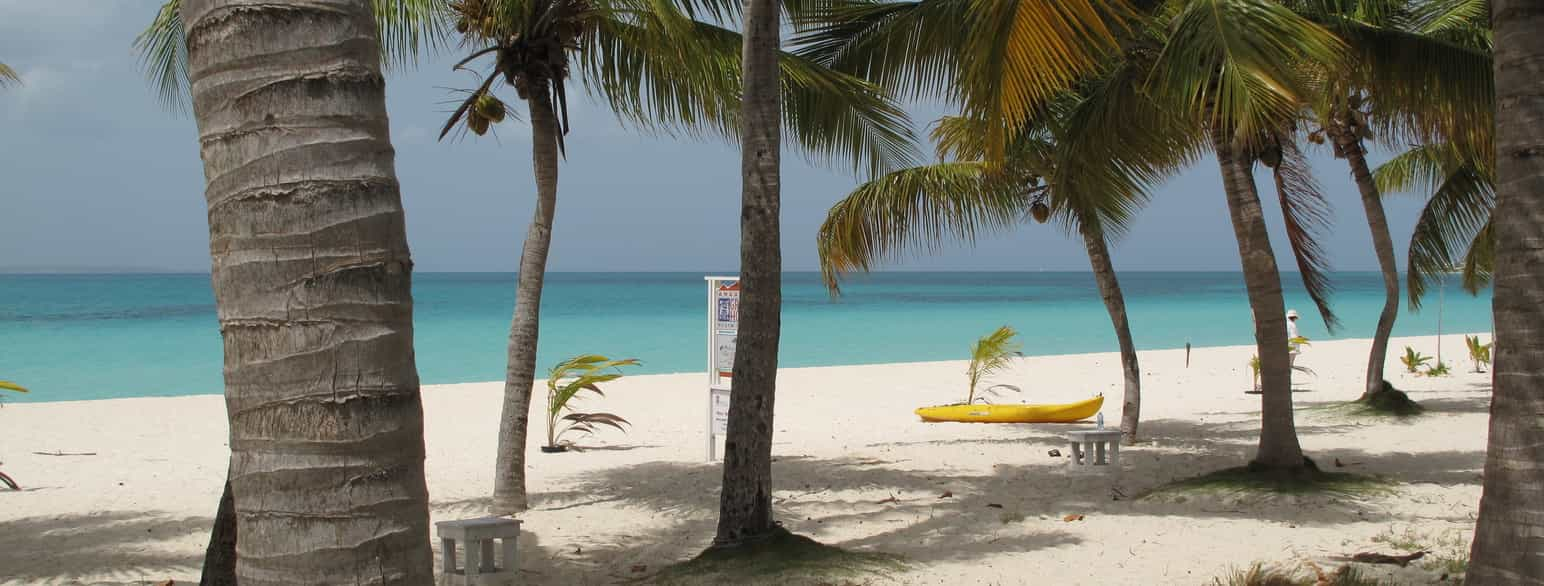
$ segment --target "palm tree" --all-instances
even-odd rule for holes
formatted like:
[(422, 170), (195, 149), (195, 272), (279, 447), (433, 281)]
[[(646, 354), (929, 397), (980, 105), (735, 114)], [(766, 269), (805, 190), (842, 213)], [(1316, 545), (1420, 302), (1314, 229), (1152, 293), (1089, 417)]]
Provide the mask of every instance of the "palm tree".
[(731, 398), (727, 423), (719, 520), (713, 542), (715, 548), (737, 547), (755, 542), (777, 530), (772, 517), (771, 451), (780, 330), (781, 276), (780, 214), (781, 80), (779, 64), (780, 4), (777, 0), (747, 0), (744, 27), (742, 74), (744, 81), (741, 130), (742, 164), (740, 322), (732, 371)]
[[(389, 54), (404, 62), (422, 46), (444, 44), (442, 34), (453, 26), (472, 53), (455, 66), (459, 70), (484, 57), (493, 62), (446, 123), (441, 138), (458, 129), (480, 135), (510, 114), (505, 100), (497, 97), (502, 84), (527, 103), (533, 138), (533, 168), (537, 186), (537, 207), (522, 250), (506, 368), (505, 400), (501, 417), (492, 510), (500, 515), (527, 508), (524, 460), (538, 335), (540, 299), (555, 210), (559, 160), (564, 154), (563, 136), (567, 133), (567, 82), (571, 75), (581, 79), (592, 96), (599, 97), (624, 120), (646, 131), (736, 134), (740, 118), (739, 34), (695, 17), (699, 15), (728, 20), (738, 15), (738, 6), (683, 0), (677, 3), (634, 0), (466, 0), (447, 4), (439, 0), (375, 0), (379, 28)], [(781, 54), (783, 100), (790, 105), (781, 118), (813, 158), (847, 157), (853, 168), (877, 171), (911, 161), (909, 119), (877, 88), (849, 75), (838, 74), (797, 56)], [(183, 45), (173, 34), (156, 34), (154, 25), (139, 44), (164, 98), (180, 96), (177, 53)]]
[(1466, 581), (1482, 584), (1544, 584), (1544, 556), (1539, 549), (1539, 536), (1544, 534), (1544, 426), (1539, 425), (1539, 414), (1544, 412), (1544, 337), (1537, 324), (1544, 323), (1544, 306), (1539, 299), (1540, 268), (1544, 263), (1538, 243), (1544, 240), (1544, 203), (1539, 185), (1544, 185), (1544, 160), (1536, 155), (1544, 141), (1544, 89), (1530, 65), (1544, 61), (1544, 13), (1530, 0), (1493, 0), (1491, 18), (1496, 37), (1494, 68), (1498, 108), (1496, 122), (1497, 201), (1492, 223), (1495, 233), (1496, 257), (1494, 299), (1496, 341), (1491, 412), (1482, 497)]
[[(1083, 239), (1094, 276), (1114, 328), (1121, 355), (1124, 389), (1121, 429), (1127, 444), (1136, 441), (1140, 416), (1140, 371), (1121, 289), (1110, 259), (1106, 232), (1119, 232), (1132, 211), (1147, 200), (1146, 185), (1183, 166), (1190, 158), (1190, 150), (1176, 146), (1174, 139), (1186, 130), (1140, 95), (1134, 68), (1123, 67), (1056, 99), (1036, 127), (1023, 130), (1009, 139), (1002, 164), (987, 162), (989, 132), (981, 121), (958, 116), (940, 120), (933, 134), (940, 163), (897, 171), (864, 184), (833, 206), (816, 239), (825, 281), (833, 294), (839, 293), (838, 278), (848, 270), (867, 270), (875, 261), (909, 247), (924, 250), (936, 248), (945, 238), (972, 240), (980, 230), (1004, 229), (1032, 219), (1043, 222), (1054, 216)], [(1143, 107), (1117, 113), (1109, 107), (1121, 103)]]
[(1363, 0), (1348, 2), (1328, 3), (1308, 1), (1292, 3), (1296, 11), (1332, 29), (1351, 50), (1353, 56), (1338, 67), (1326, 69), (1316, 115), (1320, 127), (1309, 138), (1321, 144), (1327, 136), (1336, 157), (1346, 160), (1359, 192), (1384, 282), (1385, 302), (1374, 332), (1364, 384), (1363, 402), (1385, 389), (1383, 378), (1388, 339), (1398, 314), (1399, 276), (1379, 186), (1366, 160), (1366, 140), (1375, 138), (1374, 126), (1391, 142), (1426, 142), (1434, 139), (1432, 129), (1450, 130), (1488, 124), (1487, 108), (1472, 105), (1492, 103), (1490, 76), (1456, 72), (1489, 72), (1488, 57), (1484, 53), (1456, 43), (1451, 32), (1468, 24), (1473, 17), (1463, 18), (1461, 6), (1440, 7), (1441, 1), (1415, 5), (1399, 0)]
[(20, 85), (21, 79), (18, 73), (9, 66), (4, 63), (0, 63), (0, 89), (12, 85)]
[[(523, 510), (527, 504), (524, 458), (538, 335), (540, 298), (552, 234), (559, 166), (568, 127), (566, 83), (571, 74), (581, 77), (592, 95), (599, 97), (623, 119), (645, 130), (699, 132), (707, 130), (733, 136), (742, 122), (741, 77), (736, 68), (742, 51), (740, 34), (694, 17), (699, 13), (732, 19), (735, 9), (691, 1), (676, 4), (638, 0), (577, 1), (571, 0), (464, 0), (451, 5), (465, 45), (476, 48), (457, 68), (486, 56), (493, 62), (476, 89), (469, 91), (443, 129), (442, 138), (460, 126), (479, 135), (505, 117), (506, 103), (495, 94), (502, 83), (528, 104), (537, 192), (537, 207), (522, 250), (506, 372), (504, 411), (500, 425), (493, 508), (499, 514)], [(875, 87), (849, 75), (839, 74), (793, 55), (777, 53), (775, 65), (783, 71), (773, 87), (790, 107), (777, 115), (809, 152), (818, 157), (847, 156), (854, 170), (878, 171), (911, 160), (909, 122), (905, 114)]]
[(188, 0), (181, 11), (187, 26), (187, 65), (207, 182), (213, 284), (225, 348), (225, 371), (232, 451), (230, 482), (241, 552), (235, 575), (243, 583), (429, 583), (432, 579), (419, 382), (413, 360), (409, 256), (387, 122), (376, 32), (367, 1), (298, 2)]

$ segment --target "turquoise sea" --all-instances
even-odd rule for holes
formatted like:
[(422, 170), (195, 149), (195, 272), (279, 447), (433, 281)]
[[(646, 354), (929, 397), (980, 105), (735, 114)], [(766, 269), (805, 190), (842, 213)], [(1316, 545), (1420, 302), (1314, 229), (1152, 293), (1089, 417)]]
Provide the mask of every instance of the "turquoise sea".
[[(0, 378), (30, 386), (31, 395), (7, 395), (10, 401), (51, 401), (221, 393), (221, 346), (207, 274), (146, 274), (142, 275), (0, 275)], [(787, 367), (961, 359), (972, 340), (1005, 323), (1021, 330), (1026, 353), (1040, 355), (1117, 350), (1108, 319), (1090, 273), (888, 272), (851, 279), (839, 301), (829, 298), (815, 273), (789, 273), (785, 278), (781, 365)], [(542, 368), (574, 353), (597, 353), (642, 358), (642, 373), (704, 372), (707, 292), (702, 273), (552, 273), (547, 278), (539, 354)], [(426, 384), (502, 380), (515, 276), (497, 273), (422, 273), (415, 275), (415, 348), (421, 379)], [(1245, 344), (1253, 341), (1241, 274), (1225, 272), (1125, 272), (1120, 275), (1137, 344), (1142, 349)], [(1293, 274), (1285, 274), (1289, 307), (1302, 311), (1301, 332), (1312, 339), (1369, 337), (1382, 302), (1381, 281), (1375, 273), (1337, 273), (1333, 302), (1343, 324), (1335, 334), (1327, 333)], [(1443, 332), (1491, 330), (1489, 293), (1471, 297), (1449, 281), (1442, 309)], [(1418, 315), (1403, 307), (1394, 335), (1432, 334), (1439, 327), (1436, 291)]]

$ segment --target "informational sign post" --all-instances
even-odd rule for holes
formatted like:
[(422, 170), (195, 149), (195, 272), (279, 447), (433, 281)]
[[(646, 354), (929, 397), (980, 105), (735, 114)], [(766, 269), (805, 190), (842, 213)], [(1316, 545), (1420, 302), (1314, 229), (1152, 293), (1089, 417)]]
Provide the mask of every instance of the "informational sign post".
[(706, 280), (708, 287), (707, 345), (708, 401), (706, 433), (707, 460), (716, 460), (716, 447), (719, 437), (726, 434), (729, 407), (731, 395), (730, 388), (738, 327), (738, 315), (740, 292), (738, 277), (708, 276)]

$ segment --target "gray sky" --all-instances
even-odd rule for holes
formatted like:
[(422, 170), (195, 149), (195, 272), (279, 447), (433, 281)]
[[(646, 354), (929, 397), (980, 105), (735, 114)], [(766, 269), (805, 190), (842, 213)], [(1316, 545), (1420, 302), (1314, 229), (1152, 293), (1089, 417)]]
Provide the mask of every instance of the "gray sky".
[[(156, 0), (0, 0), (0, 59), (24, 76), (25, 87), (0, 92), (0, 212), (6, 237), (0, 239), (0, 269), (140, 269), (208, 271), (202, 174), (192, 120), (161, 110), (137, 66), (130, 44), (158, 7)], [(549, 268), (560, 271), (672, 270), (691, 271), (731, 270), (737, 265), (739, 168), (738, 148), (725, 142), (642, 137), (618, 125), (606, 110), (584, 99), (575, 100), (567, 160), (561, 168), (555, 239)], [(433, 137), (446, 114), (447, 87), (466, 87), (470, 76), (450, 74), (448, 61), (438, 60), (388, 78), (388, 101), (412, 249), (419, 271), (513, 271), (534, 198), (527, 128), (518, 122), (497, 126), (497, 137), (438, 143)], [(1165, 184), (1114, 251), (1116, 266), (1126, 270), (1238, 270), (1237, 253), (1214, 160), (1209, 158)], [(1032, 226), (894, 265), (906, 268), (993, 270), (1088, 270), (1081, 244), (1050, 225)], [(787, 270), (813, 270), (818, 264), (812, 240), (826, 209), (858, 183), (841, 169), (812, 166), (790, 149), (783, 165), (784, 259)], [(1320, 151), (1312, 160), (1335, 210), (1336, 222), (1329, 244), (1336, 270), (1376, 270), (1362, 209), (1344, 163)], [(1409, 195), (1386, 200), (1400, 265), (1420, 202)], [(1269, 179), (1257, 178), (1284, 270), (1292, 268)], [(926, 124), (937, 111), (918, 108), (915, 123)]]

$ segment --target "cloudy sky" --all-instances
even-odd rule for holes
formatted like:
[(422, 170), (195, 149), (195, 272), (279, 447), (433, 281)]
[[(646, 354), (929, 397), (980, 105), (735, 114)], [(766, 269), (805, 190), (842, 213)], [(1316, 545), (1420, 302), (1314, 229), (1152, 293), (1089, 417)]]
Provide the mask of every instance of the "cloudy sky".
[[(192, 120), (162, 110), (140, 71), (130, 45), (155, 12), (155, 0), (0, 0), (0, 58), (22, 74), (26, 85), (0, 92), (0, 270), (208, 270), (207, 243), (201, 173)], [(738, 149), (723, 142), (644, 137), (623, 128), (601, 106), (582, 100), (575, 103), (567, 161), (562, 165), (552, 271), (674, 270), (691, 271), (733, 270), (737, 262)], [(498, 126), (497, 137), (438, 143), (433, 138), (447, 111), (448, 87), (467, 87), (467, 74), (452, 75), (447, 60), (439, 58), (388, 78), (388, 99), (411, 246), (420, 271), (512, 271), (534, 199), (527, 128), (516, 122)], [(1208, 159), (1165, 184), (1113, 253), (1122, 270), (1237, 270), (1237, 254), (1214, 161)], [(892, 265), (898, 268), (997, 270), (1088, 270), (1081, 244), (1049, 225), (1028, 227)], [(784, 256), (787, 270), (812, 270), (817, 262), (812, 240), (826, 209), (858, 183), (841, 169), (812, 166), (792, 151), (783, 159)], [(1376, 270), (1362, 211), (1344, 163), (1318, 152), (1313, 162), (1337, 213), (1330, 245), (1337, 270)], [(1420, 202), (1408, 195), (1388, 199), (1389, 216), (1400, 261)], [(1261, 176), (1262, 196), (1285, 267), (1291, 267), (1269, 183)], [(938, 111), (918, 106), (916, 123), (927, 123)]]

